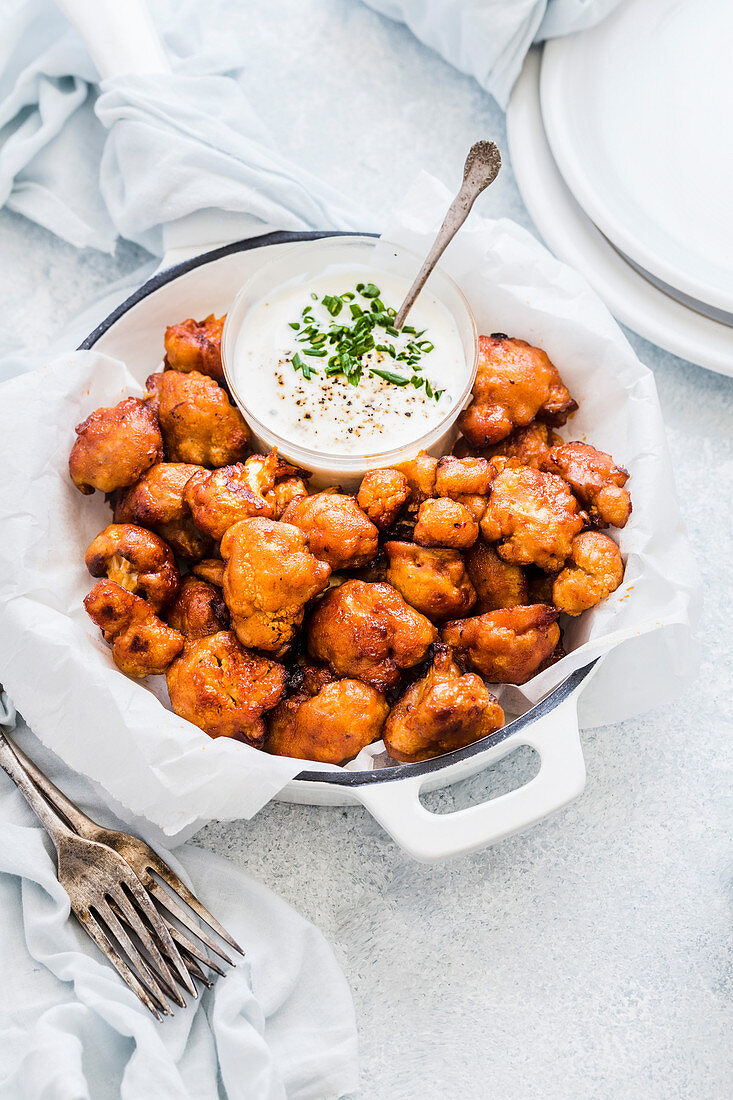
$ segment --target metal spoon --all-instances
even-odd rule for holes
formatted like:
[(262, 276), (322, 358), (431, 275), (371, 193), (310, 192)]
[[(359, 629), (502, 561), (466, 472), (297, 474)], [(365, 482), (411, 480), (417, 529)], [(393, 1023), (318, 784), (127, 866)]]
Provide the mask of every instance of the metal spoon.
[(447, 213), (430, 251), (395, 318), (394, 327), (401, 329), (410, 310), (428, 278), (449, 243), (465, 221), (478, 195), (494, 181), (501, 167), (501, 156), (495, 142), (483, 140), (475, 143), (469, 151), (464, 168), (463, 182)]

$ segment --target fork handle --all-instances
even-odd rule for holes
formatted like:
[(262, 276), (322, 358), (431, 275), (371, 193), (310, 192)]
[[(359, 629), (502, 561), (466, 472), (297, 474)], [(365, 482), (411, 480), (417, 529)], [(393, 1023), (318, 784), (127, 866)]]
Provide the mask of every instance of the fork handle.
[(37, 766), (23, 751), (20, 747), (13, 743), (11, 747), (14, 754), (35, 785), (42, 793), (53, 809), (61, 815), (76, 833), (86, 839), (96, 840), (99, 832), (99, 826), (74, 804), (64, 794)]
[(16, 756), (11, 743), (0, 730), (0, 766), (11, 778), (41, 822), (57, 849), (60, 841), (66, 837), (74, 835), (61, 818), (49, 805), (40, 793)]

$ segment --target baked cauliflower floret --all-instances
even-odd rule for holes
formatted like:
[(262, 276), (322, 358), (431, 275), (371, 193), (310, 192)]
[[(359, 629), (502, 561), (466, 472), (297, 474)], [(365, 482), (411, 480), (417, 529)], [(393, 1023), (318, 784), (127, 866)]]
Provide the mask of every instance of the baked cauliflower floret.
[(190, 318), (180, 323), (167, 327), (165, 334), (165, 361), (168, 368), (183, 372), (196, 371), (213, 378), (218, 382), (224, 382), (221, 354), (221, 338), (226, 315), (218, 319), (212, 313), (205, 320), (198, 322)]
[(608, 536), (596, 531), (587, 531), (577, 536), (573, 541), (570, 557), (565, 566), (554, 581), (552, 592), (553, 604), (562, 611), (573, 616), (579, 615), (608, 597), (623, 581), (624, 567), (619, 548)]
[(462, 549), (472, 546), (478, 537), (479, 525), (463, 504), (449, 498), (442, 497), (426, 500), (420, 505), (413, 537), (416, 543), (428, 547), (445, 547)]
[(304, 498), (308, 495), (308, 489), (305, 478), (301, 476), (287, 476), (278, 480), (272, 489), (264, 493), (265, 500), (270, 504), (272, 518), (279, 520), (291, 502)]
[(283, 465), (287, 471), (293, 469), (280, 461), (275, 450), (268, 455), (253, 455), (244, 462), (222, 467), (212, 471), (201, 469), (191, 477), (185, 488), (184, 499), (189, 507), (196, 526), (217, 541), (221, 539), (228, 528), (240, 520), (260, 516), (272, 519), (273, 507), (264, 495), (274, 488), (278, 469)]
[(221, 554), (225, 562), (223, 594), (232, 617), (232, 628), (243, 645), (275, 653), (282, 653), (292, 641), (303, 620), (305, 605), (327, 587), (331, 569), (309, 552), (304, 534), (296, 526), (263, 518), (243, 519), (230, 527), (221, 542)]
[(273, 660), (251, 652), (241, 645), (231, 631), (221, 631), (208, 636), (187, 641), (182, 655), (170, 668), (167, 674), (167, 684), (172, 707), (175, 713), (197, 726), (212, 737), (230, 737), (260, 747), (267, 731), (262, 715), (278, 703), (286, 689), (287, 673), (284, 667)]
[(562, 477), (571, 487), (582, 503), (587, 505), (592, 522), (598, 526), (612, 525), (622, 529), (628, 521), (632, 508), (630, 495), (624, 487), (629, 477), (628, 472), (615, 464), (611, 456), (583, 442), (570, 442), (553, 447), (546, 459), (545, 469)]
[(386, 530), (393, 525), (410, 495), (410, 488), (404, 473), (394, 469), (385, 468), (368, 471), (363, 477), (356, 501), (368, 517), (380, 530)]
[(85, 564), (93, 577), (106, 576), (124, 589), (148, 601), (158, 613), (175, 597), (180, 585), (180, 575), (171, 549), (163, 540), (151, 531), (129, 524), (112, 524), (105, 528), (90, 544), (85, 555)]
[(424, 500), (436, 495), (435, 484), (438, 459), (422, 450), (415, 458), (399, 465), (398, 469), (406, 478), (410, 492), (409, 503), (411, 509), (416, 510)]
[(504, 560), (521, 564), (535, 564), (549, 572), (559, 570), (569, 554), (572, 540), (586, 525), (586, 517), (580, 510), (578, 502), (562, 479), (554, 475), (537, 471), (527, 467), (508, 467), (498, 474), (493, 484), (488, 506), (481, 523), (481, 533), (488, 542), (500, 542), (498, 553)]
[(353, 758), (366, 746), (378, 738), (389, 710), (386, 700), (376, 689), (357, 679), (338, 679), (328, 670), (305, 666), (301, 689), (296, 694), (282, 701), (267, 717), (269, 733), (265, 748), (272, 754), (335, 764), (339, 764)]
[(495, 333), (490, 337), (479, 337), (479, 363), (473, 390), (473, 403), (459, 416), (458, 425), (471, 446), (480, 448), (489, 446), (507, 437), (514, 428), (527, 425), (536, 417), (556, 426), (563, 424), (577, 407), (554, 366), (543, 350), (529, 345), (526, 341)]
[(192, 574), (205, 581), (220, 588), (223, 588), (223, 580), (225, 564), (223, 560), (219, 558), (206, 558), (192, 565), (191, 570)]
[(77, 438), (69, 456), (69, 473), (76, 487), (86, 496), (97, 489), (107, 494), (130, 485), (137, 481), (148, 468), (163, 458), (163, 439), (155, 411), (143, 401), (130, 397), (111, 407), (99, 408), (75, 428)]
[(213, 467), (227, 466), (244, 458), (249, 440), (248, 428), (239, 410), (232, 405), (224, 389), (211, 378), (197, 371), (185, 373), (173, 369), (151, 375), (147, 380), (146, 387), (150, 395), (148, 401), (152, 411), (157, 411), (167, 456), (170, 461)]
[(410, 762), (425, 760), (465, 746), (490, 734), (504, 724), (504, 714), (496, 698), (487, 688), (479, 676), (470, 673), (464, 675), (453, 661), (450, 647), (441, 643), (436, 648), (433, 664), (426, 675), (408, 688), (391, 711), (382, 733), (388, 753), (396, 760)]
[(309, 549), (318, 559), (325, 562), (334, 570), (363, 567), (376, 557), (378, 549), (378, 531), (359, 506), (355, 497), (335, 493), (323, 492), (295, 501), (289, 505), (282, 517), (282, 521), (297, 526), (306, 536)]
[(448, 644), (487, 680), (496, 683), (523, 684), (533, 676), (555, 651), (560, 639), (560, 631), (556, 622), (559, 612), (556, 608), (540, 605), (505, 608), (466, 619), (447, 623), (442, 630), (441, 639)]
[(459, 458), (453, 455), (445, 455), (438, 462), (436, 469), (435, 492), (436, 496), (460, 499), (466, 495), (487, 497), (497, 471), (486, 458), (474, 456)]
[(184, 639), (181, 634), (161, 621), (147, 602), (127, 591), (112, 580), (99, 580), (84, 600), (85, 609), (94, 623), (102, 629), (106, 641), (112, 645), (112, 656), (118, 667), (129, 676), (137, 678), (163, 673), (183, 649)]
[(181, 633), (187, 640), (205, 637), (229, 629), (230, 617), (220, 589), (190, 574), (184, 578), (176, 598), (168, 609), (166, 617), (168, 624)]
[(516, 428), (506, 439), (488, 449), (486, 453), (488, 458), (502, 457), (506, 459), (509, 466), (527, 466), (537, 469), (545, 469), (545, 463), (552, 447), (562, 443), (562, 439), (547, 424), (534, 421), (525, 427)]
[(494, 547), (480, 540), (464, 554), (467, 574), (477, 594), (476, 610), (480, 613), (529, 603), (526, 573), (521, 566), (504, 561), (497, 553)]
[(437, 639), (437, 630), (429, 620), (409, 606), (390, 584), (365, 582), (353, 579), (329, 591), (315, 608), (307, 627), (308, 652), (316, 659), (328, 663), (337, 675), (361, 680), (383, 692), (399, 683), (401, 671), (415, 666), (423, 660), (431, 643)]
[(116, 494), (114, 509), (115, 523), (132, 523), (148, 527), (153, 527), (189, 516), (189, 509), (184, 499), (184, 490), (188, 479), (201, 468), (193, 464), (159, 462), (149, 468), (135, 484)]
[(211, 538), (195, 526), (191, 517), (187, 516), (182, 519), (157, 525), (156, 531), (171, 547), (177, 555), (189, 562), (197, 562), (207, 557), (213, 551), (213, 544)]
[(384, 547), (388, 560), (387, 580), (404, 598), (413, 607), (434, 621), (442, 621), (466, 614), (475, 604), (476, 594), (467, 576), (462, 555), (454, 549), (428, 549), (408, 542), (389, 541)]

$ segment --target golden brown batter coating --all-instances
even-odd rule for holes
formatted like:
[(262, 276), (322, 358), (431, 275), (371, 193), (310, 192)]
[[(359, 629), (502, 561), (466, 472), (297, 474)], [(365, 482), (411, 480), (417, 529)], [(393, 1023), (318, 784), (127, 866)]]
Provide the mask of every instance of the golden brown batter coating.
[(171, 549), (160, 537), (148, 530), (129, 524), (112, 524), (105, 528), (90, 544), (85, 555), (85, 563), (91, 575), (95, 577), (106, 576), (124, 589), (148, 601), (158, 613), (167, 606), (177, 593), (180, 585), (180, 575)]
[(266, 729), (262, 714), (277, 704), (286, 690), (287, 674), (283, 666), (270, 659), (251, 652), (242, 646), (231, 631), (221, 631), (209, 636), (187, 641), (182, 655), (170, 668), (167, 675), (167, 684), (172, 707), (176, 714), (191, 722), (212, 737), (230, 737), (258, 747), (263, 743)]
[(149, 468), (135, 484), (117, 494), (114, 509), (115, 523), (132, 523), (149, 527), (182, 519), (190, 514), (183, 496), (186, 482), (201, 468), (192, 464), (160, 462)]
[(191, 567), (191, 572), (198, 577), (222, 589), (225, 564), (223, 560), (219, 558), (207, 558), (198, 562)]
[(295, 501), (288, 506), (281, 521), (298, 526), (306, 536), (309, 549), (319, 560), (327, 563), (334, 571), (365, 566), (377, 556), (379, 530), (368, 518), (359, 506), (355, 497), (335, 493), (323, 492)]
[(413, 537), (416, 543), (426, 547), (445, 547), (459, 549), (464, 549), (473, 545), (478, 537), (479, 529), (478, 524), (469, 511), (459, 501), (443, 497), (426, 500), (420, 505)]
[(461, 748), (489, 735), (504, 724), (504, 714), (496, 699), (477, 674), (463, 674), (453, 661), (450, 647), (442, 644), (437, 646), (433, 664), (425, 677), (409, 686), (390, 713), (382, 733), (387, 750), (394, 759), (405, 762), (421, 761)]
[(187, 640), (205, 637), (229, 629), (230, 617), (220, 588), (189, 574), (183, 579), (179, 592), (169, 608), (166, 616), (168, 624), (181, 633)]
[(314, 658), (328, 663), (337, 675), (359, 679), (383, 692), (397, 684), (402, 670), (413, 667), (423, 660), (431, 643), (437, 639), (437, 631), (430, 621), (410, 607), (390, 584), (365, 582), (353, 579), (329, 591), (315, 608), (307, 627), (308, 651)]
[(161, 621), (147, 602), (127, 591), (115, 582), (105, 579), (97, 582), (84, 600), (84, 606), (93, 622), (102, 629), (106, 641), (112, 644), (112, 656), (118, 667), (129, 676), (137, 678), (163, 673), (183, 649), (184, 636)]
[(264, 493), (264, 498), (270, 504), (272, 518), (279, 520), (291, 502), (304, 498), (308, 495), (308, 488), (305, 479), (300, 476), (287, 476), (277, 482), (272, 489)]
[(361, 750), (378, 738), (389, 710), (388, 704), (382, 695), (371, 686), (356, 679), (337, 679), (327, 670), (307, 666), (304, 670), (303, 684), (297, 693), (283, 701), (268, 715), (267, 723), (269, 731), (265, 749), (272, 754), (335, 764), (343, 763), (358, 755)]
[(224, 376), (221, 355), (221, 338), (226, 315), (218, 319), (212, 313), (205, 320), (198, 322), (190, 318), (180, 323), (167, 327), (165, 334), (165, 361), (168, 368), (183, 372), (196, 371), (213, 378), (218, 382), (224, 382)]
[(451, 549), (429, 549), (406, 542), (391, 541), (386, 543), (384, 548), (388, 558), (387, 580), (404, 598), (413, 607), (436, 622), (465, 615), (476, 603), (476, 593), (467, 576), (463, 558), (459, 551)]
[(577, 407), (548, 356), (539, 348), (532, 347), (525, 341), (500, 334), (479, 337), (479, 363), (473, 390), (473, 403), (459, 416), (458, 425), (471, 446), (478, 448), (487, 447), (507, 437), (515, 427), (528, 425), (535, 417), (557, 426), (562, 425)]
[(521, 564), (535, 564), (549, 572), (560, 570), (570, 551), (572, 540), (585, 526), (587, 517), (581, 512), (577, 501), (563, 480), (554, 475), (534, 470), (528, 467), (508, 467), (498, 474), (494, 482), (487, 509), (481, 522), (481, 533), (488, 542), (501, 542), (497, 552), (504, 560)]
[(545, 469), (545, 463), (552, 447), (562, 443), (562, 439), (547, 424), (534, 421), (525, 427), (516, 428), (506, 439), (485, 451), (488, 458), (501, 457), (508, 459), (507, 464), (514, 466), (528, 466), (538, 470)]
[(560, 638), (560, 631), (556, 621), (560, 612), (555, 608), (544, 605), (533, 605), (505, 608), (467, 619), (447, 623), (441, 633), (442, 640), (455, 648), (457, 654), (463, 657), (489, 682), (523, 684), (535, 674), (543, 663), (554, 653)]
[(225, 562), (223, 594), (232, 617), (232, 627), (243, 645), (281, 654), (292, 641), (303, 620), (305, 605), (326, 588), (331, 571), (329, 566), (310, 553), (303, 532), (293, 525), (262, 518), (242, 520), (229, 528), (221, 542), (221, 554)]
[(624, 528), (632, 511), (630, 495), (624, 487), (629, 477), (628, 472), (615, 464), (611, 456), (583, 442), (570, 442), (553, 447), (546, 460), (545, 469), (562, 477), (571, 487), (582, 503), (588, 507), (591, 519), (596, 526), (612, 525), (618, 528)]
[(435, 485), (438, 459), (422, 450), (415, 458), (402, 464), (397, 468), (406, 478), (410, 492), (409, 502), (412, 509), (416, 510), (424, 500), (436, 495)]
[(196, 562), (207, 557), (213, 551), (213, 544), (211, 538), (196, 527), (191, 517), (187, 516), (182, 519), (157, 525), (156, 531), (171, 547), (177, 555), (189, 562)]
[(243, 459), (248, 446), (249, 436), (246, 424), (239, 410), (232, 405), (224, 389), (211, 378), (197, 371), (185, 373), (173, 369), (151, 375), (147, 380), (146, 387), (150, 394), (148, 401), (151, 408), (157, 411), (167, 456), (170, 461), (188, 463), (211, 467), (225, 466)]
[(77, 438), (72, 448), (69, 459), (69, 473), (76, 487), (86, 496), (96, 489), (108, 493), (133, 484), (151, 466), (163, 458), (163, 439), (155, 411), (145, 402), (131, 396), (112, 407), (99, 408), (75, 428)]
[(184, 498), (190, 509), (196, 526), (217, 541), (221, 539), (228, 528), (240, 520), (260, 516), (272, 519), (272, 505), (263, 495), (274, 488), (278, 469), (282, 464), (288, 471), (292, 468), (279, 462), (276, 450), (265, 456), (253, 455), (246, 462), (227, 466), (211, 471), (201, 469), (187, 482)]
[(487, 459), (475, 456), (460, 458), (447, 454), (439, 460), (436, 470), (435, 495), (461, 500), (464, 496), (476, 496), (487, 497), (497, 471)]
[(477, 594), (476, 611), (482, 613), (502, 608), (526, 604), (529, 602), (527, 580), (525, 572), (521, 566), (504, 561), (497, 553), (494, 547), (480, 539), (465, 555), (466, 572)]
[(386, 468), (368, 471), (362, 480), (357, 499), (359, 505), (371, 521), (381, 530), (386, 530), (393, 525), (410, 495), (410, 489), (406, 476), (398, 470)]
[(553, 586), (553, 602), (558, 609), (572, 616), (577, 616), (605, 599), (621, 585), (624, 574), (624, 565), (618, 546), (607, 536), (597, 531), (587, 531), (577, 536), (573, 541), (570, 558), (555, 580)]

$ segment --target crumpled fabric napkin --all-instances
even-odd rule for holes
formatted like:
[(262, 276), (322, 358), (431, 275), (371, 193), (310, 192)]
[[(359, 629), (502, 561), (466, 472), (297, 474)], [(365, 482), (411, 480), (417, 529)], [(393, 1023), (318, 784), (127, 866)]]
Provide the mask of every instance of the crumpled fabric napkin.
[(172, 64), (174, 74), (120, 77), (101, 82), (81, 41), (52, 0), (25, 0), (5, 24), (0, 41), (0, 204), (21, 213), (78, 247), (91, 246), (110, 253), (119, 234), (160, 256), (180, 239), (192, 244), (190, 220), (207, 212), (206, 243), (246, 237), (269, 228), (304, 229), (328, 226), (338, 229), (376, 229), (373, 217), (318, 178), (300, 168), (273, 148), (266, 130), (230, 72), (243, 63), (237, 36), (227, 35), (227, 17), (214, 19), (207, 5), (166, 0), (150, 0), (150, 8)]
[[(135, 1100), (150, 1096), (166, 1100), (328, 1100), (354, 1091), (358, 1085), (356, 1024), (349, 989), (328, 944), (319, 931), (263, 886), (219, 857), (189, 845), (178, 847), (175, 858), (159, 844), (159, 835), (138, 820), (133, 828), (159, 851), (246, 950), (246, 958), (195, 1001), (158, 1024), (70, 917), (68, 900), (56, 877), (52, 845), (13, 783), (0, 770), (0, 971), (3, 975), (3, 1007), (0, 1011), (0, 1095), (11, 1100)], [(71, 774), (25, 727), (14, 735), (40, 767), (93, 818), (113, 828), (129, 828), (111, 813), (89, 782)], [(0, 727), (13, 728), (16, 718), (6, 696), (0, 696)]]
[(371, 7), (394, 20), (405, 23), (419, 40), (436, 51), (459, 70), (472, 76), (505, 108), (526, 54), (533, 43), (583, 30), (604, 18), (622, 0), (363, 0)]

